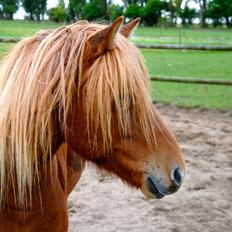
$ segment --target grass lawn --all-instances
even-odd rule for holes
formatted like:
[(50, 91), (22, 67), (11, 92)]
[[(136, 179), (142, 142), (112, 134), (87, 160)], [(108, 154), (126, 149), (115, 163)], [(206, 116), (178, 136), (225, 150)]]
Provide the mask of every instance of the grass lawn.
[(152, 95), (153, 99), (157, 102), (170, 103), (174, 103), (175, 105), (191, 107), (199, 107), (215, 109), (228, 110), (232, 110), (232, 86), (227, 86), (207, 85), (203, 85), (176, 83), (152, 82)]
[[(232, 71), (231, 66), (232, 52), (219, 52), (195, 51), (154, 50), (141, 49), (143, 54), (149, 71), (150, 76), (161, 76), (191, 78), (214, 79), (232, 80)], [(187, 106), (199, 106), (207, 108), (232, 109), (232, 86), (218, 86), (175, 83), (157, 82), (158, 81), (152, 83), (152, 89), (153, 99), (160, 102), (171, 103)], [(17, 21), (13, 22), (5, 21), (0, 21), (0, 36), (11, 37), (22, 37), (30, 35), (42, 28), (55, 28), (59, 26), (59, 24), (51, 23), (40, 23)], [(187, 29), (183, 29), (182, 33), (187, 35), (187, 38), (191, 39), (195, 44), (198, 41), (207, 41), (207, 44), (220, 44), (229, 45), (232, 41), (232, 31), (226, 30), (219, 30), (215, 31), (211, 30)], [(162, 43), (166, 42), (175, 43), (177, 33), (179, 29), (167, 28), (169, 29), (146, 28), (138, 28), (134, 35), (141, 38), (159, 38)], [(0, 43), (0, 57), (1, 59), (14, 44)], [(167, 37), (173, 38), (169, 41), (167, 39)]]
[(217, 79), (232, 80), (232, 70), (231, 66), (232, 56), (232, 52), (202, 51), (188, 51), (166, 50), (162, 50), (142, 49), (142, 52), (145, 58), (148, 69), (151, 76), (175, 77), (211, 79)]
[[(199, 45), (232, 45), (232, 30), (224, 29), (210, 29), (188, 28), (168, 28), (146, 27), (138, 27), (135, 31), (132, 37), (132, 40), (137, 43), (156, 44), (187, 44), (192, 45), (194, 44)], [(12, 21), (0, 20), (0, 37), (12, 37), (19, 38), (31, 35), (37, 31), (41, 29), (56, 28), (63, 24), (59, 24), (51, 22), (34, 22), (18, 20)]]
[(134, 33), (132, 37), (133, 41), (137, 43), (154, 44), (175, 44), (196, 45), (232, 45), (232, 30), (224, 29), (210, 29), (188, 28), (167, 28), (145, 27), (139, 27)]
[(4, 57), (6, 55), (7, 55), (11, 47), (15, 46), (14, 45), (13, 43), (0, 43), (0, 59)]
[(51, 22), (39, 22), (41, 23), (28, 21), (16, 20), (12, 21), (4, 20), (0, 20), (0, 37), (9, 37), (20, 38), (32, 35), (36, 32), (42, 29), (49, 29), (56, 28), (62, 25), (63, 24), (59, 24)]
[[(150, 76), (172, 76), (188, 78), (189, 77), (204, 79), (232, 80), (232, 69), (231, 64), (232, 56), (232, 52), (183, 51), (185, 52), (169, 50), (155, 50), (143, 49), (142, 52), (146, 61)], [(198, 106), (206, 108), (227, 109), (232, 109), (232, 86), (203, 85), (195, 84), (171, 83), (155, 81), (156, 82), (152, 82), (152, 96), (155, 101), (175, 104), (185, 106), (194, 107)]]
[[(204, 79), (232, 80), (232, 70), (231, 68), (232, 52), (212, 52), (190, 51), (180, 52), (182, 51), (164, 50), (148, 50), (143, 49), (142, 52), (146, 61), (150, 76), (172, 76), (188, 78), (189, 77)], [(232, 86), (203, 85), (195, 84), (172, 83), (164, 82), (156, 82), (152, 82), (152, 95), (154, 100), (159, 102), (172, 103), (179, 105), (189, 106), (191, 107), (200, 106), (206, 108), (228, 109), (232, 109)]]

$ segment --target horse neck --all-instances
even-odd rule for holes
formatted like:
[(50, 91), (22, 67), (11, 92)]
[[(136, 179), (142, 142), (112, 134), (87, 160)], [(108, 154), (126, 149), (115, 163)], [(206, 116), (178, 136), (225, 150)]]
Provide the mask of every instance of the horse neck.
[(5, 204), (5, 209), (20, 212), (32, 212), (35, 210), (43, 209), (47, 204), (48, 201), (52, 205), (58, 195), (61, 199), (67, 197), (67, 155), (66, 146), (60, 146), (55, 150), (59, 150), (59, 152), (56, 151), (50, 160), (47, 161), (47, 165), (46, 170), (42, 167), (40, 167), (39, 180), (33, 187), (32, 191), (31, 200), (29, 200), (29, 194), (26, 198), (24, 207), (20, 206), (17, 202), (17, 195), (14, 195), (15, 183), (9, 183), (10, 186), (6, 195)]

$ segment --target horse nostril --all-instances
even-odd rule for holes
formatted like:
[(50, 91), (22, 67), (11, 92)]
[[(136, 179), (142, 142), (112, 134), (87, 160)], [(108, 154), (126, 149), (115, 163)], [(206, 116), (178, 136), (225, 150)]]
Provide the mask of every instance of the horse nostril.
[(178, 167), (175, 167), (172, 171), (171, 175), (171, 179), (176, 187), (179, 187), (181, 184), (183, 180), (183, 175), (181, 171), (180, 167), (176, 166)]

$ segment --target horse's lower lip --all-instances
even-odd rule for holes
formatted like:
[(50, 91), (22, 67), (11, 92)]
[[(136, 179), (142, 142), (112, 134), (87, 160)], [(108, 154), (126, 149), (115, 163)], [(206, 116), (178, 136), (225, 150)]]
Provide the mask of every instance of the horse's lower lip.
[(164, 197), (164, 194), (161, 193), (156, 186), (152, 179), (151, 177), (150, 179), (149, 175), (146, 179), (147, 189), (148, 187), (149, 192), (155, 195), (157, 199), (160, 199)]

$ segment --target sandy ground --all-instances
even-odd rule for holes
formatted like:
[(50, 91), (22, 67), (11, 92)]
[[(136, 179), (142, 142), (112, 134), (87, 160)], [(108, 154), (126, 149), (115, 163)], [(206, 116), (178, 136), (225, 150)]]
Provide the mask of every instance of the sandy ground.
[(171, 106), (165, 106), (157, 104), (158, 109), (174, 131), (184, 151), (188, 170), (184, 184), (178, 192), (161, 200), (147, 200), (139, 191), (133, 190), (121, 182), (118, 178), (99, 175), (93, 168), (87, 167), (80, 181), (72, 193), (69, 198), (69, 206), (70, 232), (164, 232), (168, 231), (177, 232), (232, 232), (232, 112), (224, 112), (212, 110), (192, 109), (188, 109)]

